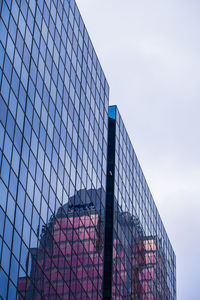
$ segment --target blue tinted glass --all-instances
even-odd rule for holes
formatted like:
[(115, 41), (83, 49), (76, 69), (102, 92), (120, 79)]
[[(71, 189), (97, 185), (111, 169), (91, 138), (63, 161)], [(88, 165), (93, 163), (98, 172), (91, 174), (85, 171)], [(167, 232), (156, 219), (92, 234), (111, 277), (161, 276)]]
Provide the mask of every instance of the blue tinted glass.
[(34, 207), (33, 210), (33, 217), (32, 226), (35, 232), (37, 233), (39, 222), (39, 215), (36, 209)]
[(31, 220), (32, 214), (32, 203), (29, 198), (30, 197), (26, 196), (25, 211), (25, 215), (28, 220)]
[[(16, 288), (10, 280), (9, 284), (8, 299), (7, 297), (8, 300), (17, 299), (17, 289)], [(15, 283), (17, 286), (17, 282), (15, 279)]]
[(32, 152), (30, 152), (29, 166), (29, 170), (34, 178), (35, 175), (36, 167), (36, 160)]
[(51, 160), (52, 152), (52, 146), (53, 148), (51, 140), (49, 138), (47, 134), (47, 141), (46, 148), (46, 152), (50, 160)]
[(16, 124), (15, 130), (15, 134), (14, 143), (19, 153), (21, 153), (21, 149), (22, 137), (22, 133), (20, 131), (18, 126)]
[(4, 59), (5, 53), (5, 51), (0, 42), (0, 67), (3, 68)]
[(38, 163), (37, 165), (36, 180), (36, 182), (39, 188), (41, 189), (42, 188), (42, 184), (43, 174), (41, 169)]
[(11, 221), (12, 222), (14, 223), (14, 219), (15, 207), (15, 202), (11, 195), (10, 196), (10, 192), (8, 195), (7, 210), (7, 215)]
[(40, 131), (40, 141), (43, 147), (44, 148), (45, 148), (46, 136), (46, 132), (42, 123), (41, 122)]
[(3, 98), (8, 105), (9, 96), (9, 92), (10, 88), (7, 80), (5, 76), (3, 76), (1, 88), (1, 91)]
[(10, 60), (6, 54), (5, 59), (4, 68), (4, 72), (9, 82), (11, 81), (12, 70), (12, 66)]
[[(19, 259), (21, 244), (21, 240), (17, 232), (15, 230), (14, 232), (13, 245), (13, 249), (14, 255), (15, 255), (17, 259)], [(14, 275), (17, 277), (17, 274)], [(12, 269), (12, 266), (11, 267)]]
[(23, 141), (22, 156), (22, 157), (26, 165), (28, 166), (29, 151), (29, 147), (25, 140)]
[[(3, 244), (2, 258), (1, 265), (3, 267), (7, 274), (8, 274), (9, 270), (10, 260), (10, 251), (6, 244)], [(1, 283), (2, 285), (2, 282)]]
[(17, 197), (17, 205), (20, 207), (22, 211), (24, 210), (25, 198), (25, 192), (21, 184), (19, 182)]
[(30, 10), (28, 12), (28, 22), (27, 20), (28, 24), (28, 25), (32, 33), (33, 33), (34, 19), (32, 14)]
[(26, 92), (22, 84), (20, 84), (19, 100), (20, 103), (24, 111), (25, 111), (26, 98), (27, 96)]
[(26, 89), (27, 89), (28, 81), (28, 73), (23, 63), (22, 67), (21, 80), (25, 88)]
[(28, 100), (27, 103), (26, 114), (29, 121), (32, 122), (33, 110), (33, 106), (31, 102), (31, 101)]
[(23, 60), (27, 70), (29, 70), (30, 60), (30, 54), (26, 45), (25, 44), (24, 51)]
[(16, 176), (14, 172), (11, 170), (10, 175), (10, 181), (9, 188), (11, 192), (11, 194), (12, 194), (14, 198), (16, 198), (17, 190), (17, 185), (18, 181)]
[(40, 95), (42, 97), (43, 86), (43, 82), (42, 78), (38, 72), (37, 81), (37, 88)]
[(26, 246), (23, 242), (22, 240), (21, 249), (21, 257), (20, 261), (23, 268), (26, 269), (26, 264), (28, 255), (28, 251)]
[(7, 30), (4, 24), (2, 19), (0, 19), (0, 25), (1, 31), (0, 40), (2, 43), (5, 48), (6, 46), (7, 32)]
[(0, 122), (0, 149), (3, 149), (4, 135), (5, 131), (4, 128)]
[(6, 299), (7, 295), (7, 294), (8, 278), (2, 268), (0, 270), (0, 283), (1, 281), (0, 288), (0, 296), (4, 299)]
[(33, 199), (34, 187), (34, 182), (30, 174), (28, 172), (27, 190), (27, 192), (30, 198)]
[[(2, 160), (1, 173), (1, 178), (3, 179), (7, 186), (8, 186), (8, 182), (9, 178), (10, 167), (5, 157), (4, 156)], [(4, 193), (2, 194), (1, 192), (2, 201), (3, 201), (7, 200), (5, 199), (5, 195)]]
[(4, 152), (6, 156), (6, 157), (10, 163), (11, 160), (12, 148), (12, 142), (8, 135), (6, 133), (5, 137), (4, 148)]
[(13, 147), (13, 151), (12, 162), (12, 167), (16, 174), (18, 175), (19, 167), (20, 158), (18, 153), (15, 148), (16, 147)]
[(116, 119), (116, 106), (109, 106), (109, 117), (113, 119)]
[(17, 38), (16, 45), (19, 53), (21, 56), (23, 52), (24, 42), (21, 34), (19, 30), (17, 33)]
[(32, 151), (36, 154), (37, 154), (38, 140), (34, 132), (35, 131), (32, 131), (31, 146)]
[(37, 136), (39, 135), (39, 127), (40, 123), (39, 118), (36, 112), (34, 110), (33, 123), (33, 127), (35, 131)]
[(9, 33), (10, 33), (14, 41), (15, 41), (16, 37), (17, 27), (14, 20), (12, 16), (11, 15), (9, 29)]
[(28, 246), (29, 246), (30, 236), (30, 226), (24, 217), (23, 232), (23, 242)]
[[(3, 236), (4, 228), (5, 213), (3, 211), (0, 205), (0, 235)], [(1, 250), (2, 250), (0, 247), (0, 252), (1, 254)], [(0, 180), (0, 184), (1, 186), (1, 182)]]
[(9, 18), (10, 15), (9, 10), (7, 6), (5, 1), (3, 2), (2, 13), (2, 17), (4, 21), (4, 23), (5, 23), (7, 28), (8, 28)]
[(19, 234), (20, 236), (22, 232), (23, 216), (21, 210), (17, 207), (16, 211), (15, 222), (15, 227)]
[(9, 134), (12, 140), (14, 137), (14, 131), (15, 125), (15, 121), (10, 112), (8, 110), (7, 125), (7, 131)]
[(24, 135), (26, 139), (28, 142), (28, 144), (30, 144), (31, 136), (31, 126), (27, 118), (25, 118), (25, 124)]
[[(36, 82), (36, 78), (37, 72), (36, 66), (33, 60), (31, 60), (31, 69), (30, 74), (32, 78), (34, 83)], [(34, 57), (37, 62), (38, 51), (38, 49), (35, 44), (35, 43), (33, 43), (33, 49), (32, 51), (33, 59)], [(34, 46), (34, 44), (35, 45), (35, 49)]]
[(13, 227), (9, 220), (8, 219), (7, 217), (5, 223), (4, 239), (8, 246), (11, 248), (12, 238), (13, 231)]
[(14, 94), (12, 90), (11, 91), (10, 96), (9, 107), (14, 117), (16, 116), (17, 102), (16, 96)]

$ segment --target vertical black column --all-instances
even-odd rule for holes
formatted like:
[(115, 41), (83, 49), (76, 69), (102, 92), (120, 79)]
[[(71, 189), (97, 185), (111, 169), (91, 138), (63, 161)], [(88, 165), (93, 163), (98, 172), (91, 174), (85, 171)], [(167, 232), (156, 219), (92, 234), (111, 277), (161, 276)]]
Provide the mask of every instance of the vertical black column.
[(112, 264), (113, 258), (113, 226), (114, 204), (114, 184), (115, 162), (115, 135), (116, 127), (115, 120), (109, 117), (108, 128), (108, 142), (107, 165), (107, 176), (106, 187), (107, 185), (106, 192), (106, 203), (105, 226), (105, 237), (104, 260), (104, 265), (103, 288), (103, 299), (110, 300), (112, 295), (112, 276), (113, 262)]

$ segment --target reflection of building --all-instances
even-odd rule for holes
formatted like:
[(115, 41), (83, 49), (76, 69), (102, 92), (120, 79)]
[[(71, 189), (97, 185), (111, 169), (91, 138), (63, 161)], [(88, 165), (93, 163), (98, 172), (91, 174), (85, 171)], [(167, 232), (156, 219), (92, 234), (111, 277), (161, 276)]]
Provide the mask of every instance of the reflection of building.
[[(31, 259), (31, 267), (30, 274), (31, 280), (27, 277), (19, 278), (18, 287), (22, 295), (18, 297), (22, 300), (24, 295), (28, 299), (41, 299), (41, 296), (48, 299), (54, 299), (58, 295), (63, 299), (84, 299), (85, 293), (92, 299), (102, 299), (99, 291), (101, 287), (101, 279), (103, 271), (103, 237), (104, 226), (101, 220), (100, 215), (93, 202), (82, 204), (80, 197), (87, 193), (91, 195), (91, 200), (97, 191), (93, 190), (86, 191), (82, 190), (75, 196), (70, 198), (68, 203), (58, 209), (56, 217), (52, 217), (48, 225), (43, 228), (40, 245), (38, 249), (32, 249), (31, 254), (27, 258), (27, 267)], [(97, 193), (101, 193), (100, 189)]]
[(176, 300), (175, 256), (131, 143), (119, 113), (115, 106), (108, 107), (109, 89), (108, 84), (76, 4), (74, 0), (28, 1), (6, 0), (0, 2), (0, 187), (0, 299), (75, 299)]
[(137, 274), (136, 280), (133, 283), (133, 289), (132, 291), (133, 295), (133, 299), (147, 299), (151, 300), (158, 299), (170, 299), (169, 289), (167, 285), (167, 266), (165, 257), (162, 249), (159, 245), (155, 238), (151, 237), (144, 237), (139, 240), (137, 244), (134, 248), (134, 255), (133, 253), (134, 264), (133, 273)]

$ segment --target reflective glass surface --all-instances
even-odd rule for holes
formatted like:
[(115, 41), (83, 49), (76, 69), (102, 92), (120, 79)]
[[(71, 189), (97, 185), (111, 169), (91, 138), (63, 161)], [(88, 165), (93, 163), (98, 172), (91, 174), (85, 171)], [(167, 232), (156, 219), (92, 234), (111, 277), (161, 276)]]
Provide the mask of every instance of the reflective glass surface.
[[(100, 299), (103, 273), (103, 254), (104, 244), (103, 240), (106, 180), (106, 161), (108, 110), (108, 85), (86, 29), (75, 2), (66, 0), (38, 1), (34, 0), (12, 1), (0, 1), (0, 159), (0, 283), (0, 299), (69, 299), (69, 293), (72, 299)], [(70, 211), (66, 210), (70, 202), (72, 207)], [(82, 209), (75, 209), (76, 205), (82, 205)], [(83, 208), (91, 203), (90, 209)], [(75, 205), (76, 201), (78, 196), (80, 203)], [(59, 213), (62, 207), (64, 212)]]
[(167, 235), (155, 204), (132, 145), (119, 112), (116, 106), (109, 106), (109, 119), (114, 120), (115, 130), (109, 138), (115, 138), (115, 151), (113, 159), (115, 161), (114, 168), (114, 191), (113, 198), (114, 204), (113, 227), (113, 262), (112, 295), (112, 299), (140, 299), (144, 300), (167, 299), (176, 299), (176, 266), (175, 255)]

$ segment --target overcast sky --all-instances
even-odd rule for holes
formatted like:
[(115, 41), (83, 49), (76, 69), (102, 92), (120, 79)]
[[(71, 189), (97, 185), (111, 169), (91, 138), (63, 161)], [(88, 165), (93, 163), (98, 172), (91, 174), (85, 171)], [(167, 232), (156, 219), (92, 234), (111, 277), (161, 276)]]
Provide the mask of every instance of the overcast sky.
[(200, 163), (200, 5), (200, 0), (78, 0), (76, 0), (110, 86), (110, 104), (117, 104), (153, 195), (177, 257), (177, 281), (178, 295), (177, 300), (200, 300)]

